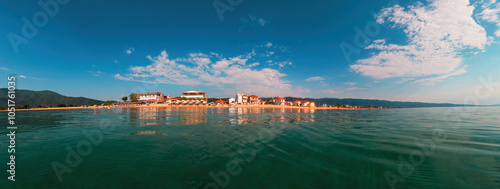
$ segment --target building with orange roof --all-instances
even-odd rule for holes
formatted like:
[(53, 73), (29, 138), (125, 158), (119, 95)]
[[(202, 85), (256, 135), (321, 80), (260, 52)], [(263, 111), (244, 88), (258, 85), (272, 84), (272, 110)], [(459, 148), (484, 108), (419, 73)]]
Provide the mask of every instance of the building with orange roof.
[(249, 98), (249, 103), (252, 104), (259, 104), (260, 102), (259, 98), (257, 97), (259, 96), (254, 95), (250, 95)]
[(293, 106), (300, 106), (301, 105), (301, 101), (300, 100), (296, 100), (293, 102)]
[(278, 105), (285, 105), (285, 101), (286, 103), (285, 98), (281, 97), (279, 97), (275, 99), (275, 104)]
[(221, 104), (227, 104), (229, 103), (223, 100), (217, 100), (216, 103)]

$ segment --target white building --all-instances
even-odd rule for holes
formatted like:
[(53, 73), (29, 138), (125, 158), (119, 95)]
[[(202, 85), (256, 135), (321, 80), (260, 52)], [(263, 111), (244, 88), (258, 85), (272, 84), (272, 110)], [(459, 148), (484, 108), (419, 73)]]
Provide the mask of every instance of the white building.
[(237, 93), (235, 99), (235, 103), (238, 104), (243, 104), (243, 98), (244, 94), (240, 93)]
[(236, 103), (235, 98), (229, 98), (228, 103), (231, 104), (235, 104)]
[(206, 99), (207, 97), (206, 98), (206, 93), (201, 91), (189, 91), (185, 92), (182, 92), (182, 94), (181, 98), (194, 99)]
[(281, 97), (279, 97), (275, 99), (275, 104), (278, 105), (285, 105), (285, 101), (286, 103), (285, 98)]
[(244, 94), (242, 97), (243, 101), (243, 104), (248, 104), (248, 96)]
[(147, 103), (145, 102), (152, 103), (161, 103), (165, 102), (165, 96), (160, 92), (149, 92), (147, 93), (143, 93), (137, 94), (138, 97), (138, 101), (140, 102)]

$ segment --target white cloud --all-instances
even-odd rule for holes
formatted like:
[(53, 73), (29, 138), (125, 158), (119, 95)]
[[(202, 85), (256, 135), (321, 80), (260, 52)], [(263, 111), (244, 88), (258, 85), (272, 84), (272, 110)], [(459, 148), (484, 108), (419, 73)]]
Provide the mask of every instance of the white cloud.
[(129, 76), (130, 77), (123, 77), (123, 76), (119, 74), (115, 74), (114, 76), (116, 79), (129, 81), (133, 81), (133, 77)]
[(328, 89), (326, 90), (319, 91), (324, 94), (329, 95), (341, 94), (341, 92), (336, 90), (330, 89)]
[(9, 69), (4, 67), (0, 67), (0, 70), (9, 71)]
[(266, 47), (270, 48), (271, 46), (272, 48), (272, 43), (270, 42), (269, 41), (266, 45)]
[(273, 51), (267, 51), (265, 55), (265, 57), (269, 57), (275, 54), (275, 52)]
[(129, 48), (131, 49), (126, 50), (126, 54), (129, 55), (133, 53), (135, 49), (133, 48)]
[(350, 87), (345, 90), (351, 91), (356, 90), (362, 90), (362, 88), (354, 87)]
[(244, 30), (248, 28), (257, 28), (262, 27), (269, 23), (269, 22), (262, 18), (256, 17), (256, 16), (251, 14), (247, 17), (242, 17), (240, 18), (243, 23), (243, 24), (239, 29), (240, 31)]
[(119, 63), (119, 61), (118, 60), (114, 60), (115, 63)]
[(309, 82), (312, 81), (319, 81), (326, 80), (322, 77), (316, 76), (318, 77), (311, 77), (305, 80)]
[(482, 19), (495, 24), (498, 28), (495, 34), (498, 37), (500, 37), (500, 3), (496, 3), (496, 0), (490, 0), (490, 2), (485, 3), (483, 6), (484, 10), (479, 14), (481, 18)]
[(200, 53), (192, 54), (185, 58), (180, 58), (174, 59), (170, 58), (166, 51), (162, 51), (157, 57), (146, 56), (152, 63), (146, 66), (137, 66), (129, 68), (130, 73), (124, 75), (118, 74), (114, 76), (116, 79), (132, 81), (185, 85), (193, 86), (202, 85), (216, 86), (220, 88), (229, 87), (237, 91), (248, 91), (265, 96), (292, 94), (296, 94), (296, 88), (289, 84), (289, 82), (283, 79), (286, 75), (277, 70), (269, 68), (257, 69), (252, 68), (259, 63), (247, 64), (246, 56), (242, 55), (235, 57), (224, 58)]
[(451, 73), (443, 75), (437, 77), (421, 79), (414, 81), (413, 83), (425, 85), (433, 85), (435, 82), (436, 81), (442, 80), (452, 76), (455, 76), (460, 75), (466, 73), (467, 70), (465, 68), (461, 68)]
[(287, 61), (277, 63), (280, 69), (281, 68), (282, 68), (288, 65), (292, 65), (293, 63), (291, 61), (287, 60)]
[(406, 45), (386, 44), (386, 40), (377, 40), (365, 48), (379, 51), (369, 58), (360, 60), (356, 64), (351, 65), (351, 69), (366, 76), (372, 77), (376, 79), (383, 79), (395, 77), (424, 77), (433, 76), (438, 79), (423, 80), (416, 82), (422, 84), (440, 80), (451, 76), (465, 73), (465, 69), (462, 63), (463, 60), (461, 52), (467, 50), (471, 51), (478, 50), (483, 50), (488, 44), (488, 39), (485, 29), (476, 23), (472, 16), (475, 7), (470, 5), (468, 0), (430, 0), (430, 4), (426, 6), (420, 2), (406, 8), (396, 5), (392, 7), (383, 9), (380, 13), (377, 20), (381, 24), (385, 22), (389, 22), (393, 24), (393, 28), (402, 28), (407, 36), (409, 43)]
[(254, 63), (247, 66), (252, 67), (260, 65), (260, 63)]
[(26, 76), (22, 75), (17, 76), (21, 78), (26, 78)]
[(356, 82), (344, 82), (345, 85), (348, 85), (352, 86), (356, 85)]
[(41, 78), (31, 77), (31, 79), (38, 80), (45, 80), (47, 79)]
[(92, 75), (97, 77), (102, 76), (103, 73), (100, 71), (91, 71), (88, 73), (92, 74)]

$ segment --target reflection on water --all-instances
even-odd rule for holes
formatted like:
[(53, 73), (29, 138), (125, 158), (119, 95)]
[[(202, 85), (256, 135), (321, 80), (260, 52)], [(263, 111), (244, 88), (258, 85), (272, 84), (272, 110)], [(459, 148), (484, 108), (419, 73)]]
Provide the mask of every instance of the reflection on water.
[[(214, 115), (219, 120), (214, 124), (217, 126), (242, 125), (254, 122), (272, 121), (281, 122), (291, 122), (295, 121), (304, 122), (314, 122), (314, 109), (300, 109), (278, 108), (274, 109), (270, 108), (263, 109), (263, 108), (204, 108), (194, 107), (149, 107), (147, 108), (129, 108), (117, 109), (116, 112), (129, 114), (129, 119), (140, 126), (162, 125), (171, 124), (190, 125), (207, 123), (210, 115)], [(270, 119), (262, 120), (261, 114), (273, 114)]]
[[(0, 180), (0, 188), (203, 188), (208, 183), (214, 182), (209, 172), (218, 173), (225, 170), (228, 162), (235, 161), (242, 169), (241, 173), (231, 177), (227, 188), (389, 188), (385, 175), (388, 171), (399, 175), (400, 156), (408, 160), (413, 151), (421, 149), (419, 141), (432, 140), (433, 131), (440, 130), (446, 134), (446, 139), (435, 143), (432, 155), (425, 156), (421, 164), (413, 167), (413, 173), (397, 183), (396, 188), (500, 188), (500, 133), (498, 117), (500, 108), (479, 108), (472, 116), (455, 121), (443, 120), (443, 114), (448, 109), (438, 108), (406, 109), (391, 109), (352, 111), (275, 108), (224, 108), (198, 107), (188, 108), (166, 107), (113, 109), (32, 111), (19, 112), (16, 116), (18, 127), (16, 160), (17, 182), (12, 184), (5, 179)], [(103, 120), (116, 128), (111, 132), (103, 134), (102, 143), (93, 147), (91, 155), (82, 156), (82, 163), (64, 175), (64, 181), (60, 183), (54, 173), (51, 162), (65, 162), (68, 146), (75, 149), (79, 142), (88, 139), (82, 132), (98, 129)], [(5, 145), (10, 141), (2, 136), (0, 142)], [(5, 150), (0, 150), (0, 157), (7, 157)], [(6, 120), (6, 114), (0, 114), (0, 119)], [(0, 134), (6, 134), (5, 130), (0, 130)], [(247, 161), (249, 157), (253, 157), (252, 161)]]

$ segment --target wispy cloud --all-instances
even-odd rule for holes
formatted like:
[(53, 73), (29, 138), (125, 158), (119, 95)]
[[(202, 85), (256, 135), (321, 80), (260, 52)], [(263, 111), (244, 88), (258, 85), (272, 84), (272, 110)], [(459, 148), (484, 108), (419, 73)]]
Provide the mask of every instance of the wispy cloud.
[(88, 72), (94, 76), (98, 77), (103, 75), (103, 72), (99, 71), (90, 71)]
[(130, 48), (128, 49), (124, 52), (128, 55), (132, 54), (135, 50), (134, 48)]
[(305, 80), (309, 82), (314, 81), (321, 81), (326, 80), (322, 77), (316, 76), (318, 77), (311, 77)]
[(341, 94), (341, 92), (333, 89), (328, 89), (320, 91), (322, 94), (328, 95), (332, 95)]
[(344, 82), (345, 85), (348, 85), (352, 86), (356, 85), (356, 82)]
[(498, 27), (496, 33), (495, 31), (495, 36), (500, 37), (500, 3), (497, 3), (496, 0), (490, 0), (490, 1), (483, 4), (481, 7), (485, 9), (479, 14), (481, 18), (482, 19), (495, 24)]
[(4, 67), (0, 67), (0, 70), (9, 71), (9, 69)]
[(270, 23), (264, 19), (260, 17), (258, 17), (252, 14), (251, 14), (247, 17), (242, 17), (240, 18), (243, 23), (243, 25), (238, 29), (241, 31), (250, 28), (258, 28), (263, 27), (267, 24)]
[(47, 80), (43, 78), (31, 77), (23, 75), (17, 75), (18, 78), (28, 79), (39, 80)]
[(31, 79), (38, 80), (47, 80), (43, 78), (31, 77)]
[(294, 63), (288, 60), (286, 61), (276, 63), (278, 64), (279, 68), (282, 68), (286, 66), (291, 65)]
[(445, 79), (452, 76), (460, 75), (466, 73), (466, 69), (465, 68), (461, 68), (451, 73), (443, 75), (436, 77), (421, 79), (415, 81), (413, 82), (417, 84), (428, 85), (434, 85), (435, 82), (438, 81)]
[(363, 88), (354, 87), (350, 87), (345, 90), (352, 91), (356, 90), (360, 90)]
[(123, 75), (118, 73), (113, 77), (122, 80), (170, 84), (185, 85), (189, 86), (204, 85), (215, 86), (221, 88), (229, 87), (239, 91), (250, 91), (266, 96), (292, 94), (296, 94), (296, 88), (291, 85), (290, 82), (283, 79), (286, 75), (275, 69), (270, 68), (256, 69), (258, 62), (247, 65), (247, 60), (246, 55), (242, 55), (234, 57), (217, 57), (212, 54), (194, 53), (186, 57), (178, 58), (170, 58), (166, 51), (162, 51), (161, 54), (155, 57), (150, 56), (146, 57), (151, 61), (151, 64), (144, 66), (137, 66), (129, 68), (130, 73)]
[(463, 61), (462, 52), (466, 50), (471, 51), (482, 51), (489, 43), (485, 29), (481, 26), (477, 24), (473, 18), (474, 6), (470, 5), (468, 0), (430, 0), (430, 4), (426, 5), (420, 2), (406, 8), (396, 5), (392, 7), (383, 9), (377, 18), (377, 22), (381, 24), (387, 22), (392, 23), (393, 28), (399, 28), (403, 29), (410, 42), (406, 45), (387, 44), (386, 40), (377, 40), (365, 48), (377, 51), (374, 55), (369, 58), (360, 60), (356, 64), (351, 65), (351, 69), (363, 75), (378, 79), (383, 79), (395, 77), (435, 77), (432, 79), (425, 79), (416, 82), (421, 84), (438, 81), (451, 76), (459, 75), (465, 73), (465, 68), (462, 64)]

